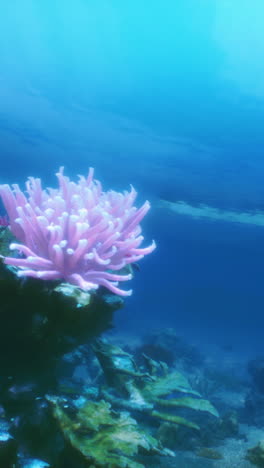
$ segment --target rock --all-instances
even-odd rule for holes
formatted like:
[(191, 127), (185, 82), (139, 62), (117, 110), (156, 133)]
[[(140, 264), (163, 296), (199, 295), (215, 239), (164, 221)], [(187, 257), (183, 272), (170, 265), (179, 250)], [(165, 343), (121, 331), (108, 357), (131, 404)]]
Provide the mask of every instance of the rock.
[(0, 466), (6, 468), (13, 468), (16, 462), (17, 456), (17, 443), (9, 433), (8, 431), (4, 430), (0, 430)]
[(223, 458), (222, 454), (216, 450), (211, 448), (205, 447), (201, 447), (196, 453), (197, 456), (214, 460), (218, 460)]
[(264, 440), (261, 440), (258, 444), (258, 445), (248, 450), (246, 458), (248, 460), (253, 464), (259, 467), (260, 468), (264, 468)]
[(255, 389), (261, 393), (264, 393), (264, 358), (257, 358), (248, 362), (248, 371), (251, 376), (253, 380), (254, 386), (257, 388)]

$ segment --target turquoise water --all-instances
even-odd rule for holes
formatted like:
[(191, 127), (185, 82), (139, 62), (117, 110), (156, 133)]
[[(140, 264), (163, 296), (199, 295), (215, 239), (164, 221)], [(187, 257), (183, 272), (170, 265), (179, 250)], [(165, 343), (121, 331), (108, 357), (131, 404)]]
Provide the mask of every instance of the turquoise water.
[[(264, 405), (263, 314), (264, 292), (264, 156), (264, 67), (263, 0), (72, 0), (10, 0), (1, 3), (0, 15), (0, 184), (19, 183), (23, 190), (28, 176), (41, 177), (44, 187), (57, 187), (55, 174), (62, 165), (65, 174), (75, 181), (91, 167), (95, 167), (95, 178), (101, 181), (105, 190), (124, 191), (133, 185), (138, 193), (137, 206), (149, 199), (151, 208), (142, 222), (145, 247), (155, 240), (157, 249), (133, 266), (133, 279), (122, 286), (124, 290), (133, 289), (133, 295), (124, 299), (124, 307), (114, 314), (114, 329), (106, 335), (110, 341), (130, 353), (115, 363), (119, 375), (118, 365), (146, 372), (153, 364), (141, 361), (144, 352), (154, 359), (167, 361), (169, 372), (181, 372), (196, 392), (209, 399), (221, 416), (217, 420), (205, 410), (197, 420), (203, 430), (169, 427), (169, 432), (143, 410), (142, 414), (131, 409), (142, 389), (141, 381), (137, 393), (124, 396), (118, 393), (125, 381), (118, 377), (114, 403), (120, 411), (118, 397), (128, 398), (124, 406), (143, 428), (175, 452), (176, 458), (141, 457), (145, 466), (223, 468), (249, 468), (253, 466), (244, 456), (263, 438)], [(55, 359), (48, 343), (78, 346), (67, 338), (79, 325), (68, 316), (60, 338), (60, 327), (52, 315), (56, 335), (46, 336), (47, 363), (40, 346), (38, 358), (29, 349), (39, 343), (48, 321), (35, 310), (34, 293), (30, 311), (16, 323), (17, 303), (2, 301), (3, 322), (1, 347), (0, 440), (15, 442), (7, 466), (21, 468), (48, 466), (45, 460), (59, 467), (70, 468), (77, 452), (72, 453), (51, 415), (46, 392), (65, 396), (63, 408), (79, 408), (84, 401), (101, 401), (102, 372), (88, 344)], [(208, 447), (220, 453), (223, 458), (206, 458)], [(29, 285), (22, 308), (25, 313), (32, 292)], [(189, 418), (189, 406), (185, 414), (169, 408), (170, 415), (181, 414)], [(20, 346), (29, 337), (24, 358)], [(16, 282), (14, 299), (22, 297)], [(77, 468), (90, 465), (81, 457)], [(156, 371), (162, 374), (166, 366), (156, 364)], [(1, 444), (0, 466), (5, 453)], [(3, 281), (4, 299), (9, 294)], [(104, 330), (107, 325), (99, 323), (98, 330)], [(47, 301), (54, 297), (44, 291)], [(15, 371), (10, 371), (10, 355)], [(174, 400), (174, 390), (166, 396)], [(6, 213), (1, 204), (0, 217)], [(16, 332), (13, 345), (13, 326)]]
[(260, 1), (255, 0), (250, 8), (247, 1), (179, 0), (142, 2), (66, 0), (43, 1), (29, 0), (22, 2), (13, 0), (2, 7), (0, 22), (0, 100), (1, 182), (24, 182), (28, 175), (40, 176), (47, 185), (55, 185), (54, 174), (61, 164), (72, 178), (93, 166), (106, 188), (125, 189), (132, 183), (138, 191), (140, 200), (148, 198), (153, 205), (144, 225), (146, 239), (157, 239), (158, 250), (142, 262), (141, 270), (133, 281), (134, 295), (127, 300), (125, 310), (117, 314), (117, 325), (124, 329), (142, 324), (147, 328), (157, 325), (175, 326), (184, 336), (199, 340), (199, 344), (233, 342), (240, 353), (246, 349), (254, 354), (262, 349), (263, 259), (263, 227), (234, 220), (197, 217), (193, 214), (179, 214), (159, 204), (161, 199), (173, 202), (182, 201), (194, 208), (202, 204), (220, 210), (252, 213), (263, 208), (263, 99), (264, 95), (262, 50), (264, 45), (261, 19), (264, 8)]

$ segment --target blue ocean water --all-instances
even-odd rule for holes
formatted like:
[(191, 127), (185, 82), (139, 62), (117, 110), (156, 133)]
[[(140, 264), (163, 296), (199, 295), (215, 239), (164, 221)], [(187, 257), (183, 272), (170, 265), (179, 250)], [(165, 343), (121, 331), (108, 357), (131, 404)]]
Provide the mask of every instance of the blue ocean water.
[[(147, 417), (146, 427), (177, 455), (172, 461), (144, 462), (145, 466), (176, 466), (180, 468), (227, 468), (249, 468), (253, 466), (245, 456), (263, 437), (264, 408), (263, 289), (264, 267), (264, 131), (264, 67), (263, 0), (69, 0), (10, 0), (0, 3), (0, 184), (19, 183), (22, 188), (28, 176), (41, 177), (44, 186), (55, 187), (58, 168), (64, 166), (66, 175), (75, 180), (79, 174), (87, 174), (89, 167), (95, 167), (95, 178), (101, 181), (105, 190), (127, 191), (132, 183), (138, 193), (137, 206), (149, 199), (151, 208), (142, 223), (145, 246), (155, 239), (158, 248), (135, 265), (133, 281), (124, 284), (124, 289), (134, 288), (132, 296), (124, 299), (124, 307), (114, 314), (114, 328), (106, 336), (138, 358), (142, 369), (142, 352), (153, 351), (153, 359), (168, 358), (169, 371), (182, 371), (195, 390), (214, 405), (213, 410), (196, 417), (203, 430), (198, 434), (192, 429), (173, 439), (173, 427), (168, 428), (173, 440)], [(12, 438), (19, 440), (18, 465), (13, 462), (11, 466), (27, 468), (46, 466), (44, 459), (52, 464), (60, 452), (50, 435), (46, 410), (40, 399), (50, 390), (43, 377), (19, 373), (10, 377), (5, 368), (1, 372), (7, 379), (0, 387), (0, 438), (2, 442), (2, 421), (10, 423)], [(52, 383), (71, 402), (75, 401), (67, 387), (77, 384), (80, 395), (87, 387), (99, 385), (94, 394), (87, 392), (84, 397), (99, 400), (100, 375), (89, 353), (73, 353), (63, 363)], [(48, 445), (29, 438), (27, 428), (42, 428)], [(70, 464), (61, 457), (58, 467), (73, 468)], [(216, 423), (214, 407), (220, 415)], [(145, 419), (140, 414), (139, 425)], [(218, 449), (223, 458), (217, 458)], [(0, 215), (5, 213), (0, 205)]]
[[(13, 0), (2, 4), (0, 22), (0, 101), (1, 183), (23, 183), (29, 175), (41, 177), (44, 184), (55, 185), (55, 173), (62, 164), (70, 177), (85, 173), (91, 165), (106, 188), (123, 190), (134, 184), (140, 201), (149, 199), (153, 207), (143, 223), (146, 242), (154, 238), (157, 243), (156, 251), (142, 261), (133, 281), (133, 297), (126, 299), (126, 308), (116, 314), (116, 329), (142, 332), (158, 327), (172, 327), (187, 340), (193, 340), (201, 346), (223, 346), (231, 344), (238, 354), (254, 355), (263, 352), (263, 326), (264, 226), (249, 217), (244, 223), (239, 216), (263, 211), (264, 202), (263, 176), (264, 170), (263, 149), (264, 145), (263, 120), (264, 109), (262, 20), (264, 7), (260, 0), (254, 0), (250, 7), (246, 0), (177, 0), (128, 1), (80, 0)], [(194, 209), (205, 205), (222, 214), (219, 220), (204, 211), (198, 215)], [(180, 201), (191, 207), (187, 215), (171, 208)], [(238, 214), (238, 218), (230, 219), (230, 212)]]
[(147, 197), (152, 203), (152, 211), (145, 221), (146, 239), (156, 238), (158, 245), (156, 253), (142, 262), (141, 271), (134, 280), (134, 294), (120, 315), (121, 327), (142, 325), (148, 328), (162, 323), (176, 327), (181, 332), (209, 342), (233, 342), (241, 349), (262, 349), (263, 263), (263, 226), (174, 214), (157, 208), (159, 199), (185, 202), (193, 206), (204, 204), (218, 209), (252, 212), (263, 209), (263, 68), (261, 57), (263, 42), (261, 18), (263, 7), (260, 1), (254, 0), (254, 9), (246, 2), (179, 0), (140, 2), (66, 0), (44, 1), (26, 0), (21, 2), (13, 0), (4, 5), (0, 20), (1, 166), (1, 182), (23, 182), (30, 175), (39, 176), (49, 185), (55, 184), (54, 173), (63, 164), (69, 176), (86, 172), (91, 165), (106, 188), (126, 189), (132, 182), (142, 200)]

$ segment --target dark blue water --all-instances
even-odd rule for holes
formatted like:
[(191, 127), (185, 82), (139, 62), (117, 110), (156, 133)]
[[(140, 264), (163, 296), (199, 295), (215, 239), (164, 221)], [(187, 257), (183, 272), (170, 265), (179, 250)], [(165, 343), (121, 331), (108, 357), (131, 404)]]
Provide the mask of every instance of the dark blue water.
[(95, 166), (97, 176), (108, 189), (124, 190), (131, 183), (138, 189), (140, 201), (147, 197), (152, 203), (152, 210), (144, 222), (146, 242), (155, 237), (158, 245), (157, 252), (141, 261), (141, 269), (133, 281), (133, 296), (127, 300), (125, 309), (117, 314), (116, 326), (126, 330), (150, 329), (156, 326), (172, 326), (187, 338), (202, 344), (234, 344), (237, 350), (262, 353), (264, 252), (264, 227), (227, 221), (217, 221), (174, 214), (157, 206), (160, 198), (172, 201), (182, 200), (195, 207), (202, 203), (220, 209), (240, 212), (262, 210), (264, 205), (263, 119), (264, 115), (263, 53), (264, 43), (261, 19), (264, 12), (262, 2), (253, 0), (254, 8), (241, 1), (193, 0), (112, 1), (64, 0), (12, 0), (1, 7), (0, 30), (0, 111), (1, 182), (24, 182), (28, 175), (40, 176), (45, 184), (55, 185), (54, 173), (63, 164), (69, 176), (87, 172), (89, 166)]

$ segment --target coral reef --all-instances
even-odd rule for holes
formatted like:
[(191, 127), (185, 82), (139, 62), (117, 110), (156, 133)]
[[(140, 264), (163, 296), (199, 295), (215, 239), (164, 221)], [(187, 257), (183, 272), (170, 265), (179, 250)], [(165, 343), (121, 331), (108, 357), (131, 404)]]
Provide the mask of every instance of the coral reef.
[(110, 328), (113, 312), (123, 306), (123, 301), (119, 296), (109, 293), (105, 289), (97, 293), (89, 293), (81, 290), (75, 286), (66, 283), (52, 282), (45, 282), (32, 278), (22, 278), (17, 276), (16, 268), (0, 263), (1, 326), (0, 331), (0, 352), (1, 374), (6, 368), (6, 373), (10, 374), (15, 368), (20, 374), (33, 371), (48, 369), (56, 358), (86, 342), (106, 329)]
[(132, 278), (130, 271), (122, 271), (126, 266), (138, 261), (145, 255), (151, 253), (155, 248), (154, 242), (148, 247), (140, 248), (143, 238), (139, 224), (150, 208), (150, 203), (146, 202), (138, 209), (133, 205), (137, 194), (132, 186), (130, 192), (119, 193), (112, 190), (103, 193), (101, 185), (98, 181), (93, 180), (93, 168), (89, 172), (87, 178), (81, 176), (76, 184), (63, 174), (63, 167), (57, 174), (59, 189), (42, 189), (41, 180), (30, 177), (26, 184), (27, 193), (22, 192), (17, 184), (13, 184), (13, 190), (7, 185), (0, 185), (0, 195), (9, 217), (10, 229), (14, 236), (20, 243), (14, 242), (10, 244), (10, 249), (18, 251), (21, 256), (5, 256), (5, 263), (19, 268), (18, 275), (50, 280), (62, 280), (78, 286), (84, 290), (95, 290), (100, 285), (119, 295), (130, 295), (131, 291), (124, 291), (118, 287), (118, 283)]

